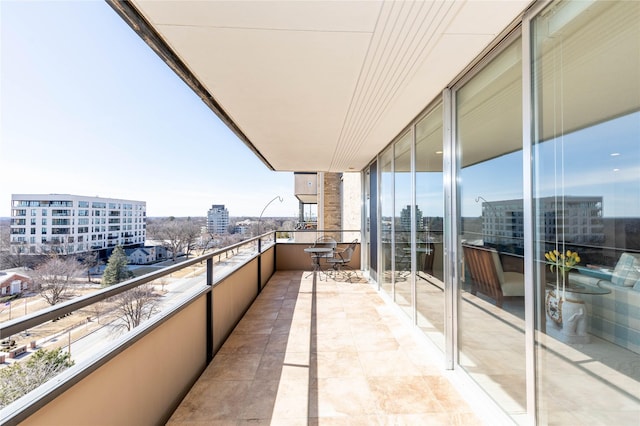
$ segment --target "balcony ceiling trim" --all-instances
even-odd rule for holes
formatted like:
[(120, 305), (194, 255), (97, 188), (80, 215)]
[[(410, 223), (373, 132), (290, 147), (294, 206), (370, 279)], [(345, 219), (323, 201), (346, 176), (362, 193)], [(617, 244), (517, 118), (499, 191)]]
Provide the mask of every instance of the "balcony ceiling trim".
[(269, 162), (236, 125), (226, 112), (193, 74), (190, 70), (171, 49), (154, 29), (130, 2), (111, 0), (105, 0), (116, 12), (152, 49), (200, 98), (218, 117), (229, 129), (233, 131), (240, 140), (245, 143), (254, 154), (271, 170), (275, 170)]
[(280, 1), (240, 2), (117, 1), (106, 0), (118, 13), (271, 170), (332, 172), (359, 171), (378, 153), (527, 7), (531, 1), (436, 1), (396, 2), (389, 0), (355, 2), (338, 0), (333, 1), (285, 2)]

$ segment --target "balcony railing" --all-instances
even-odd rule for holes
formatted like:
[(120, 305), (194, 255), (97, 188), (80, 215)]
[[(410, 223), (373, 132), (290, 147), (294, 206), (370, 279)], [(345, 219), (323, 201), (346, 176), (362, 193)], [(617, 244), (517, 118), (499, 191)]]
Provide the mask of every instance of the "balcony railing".
[[(166, 305), (162, 311), (132, 330), (97, 348), (92, 345), (90, 353), (81, 358), (74, 349), (75, 365), (4, 408), (0, 412), (0, 424), (42, 424), (53, 418), (65, 424), (92, 424), (100, 415), (100, 422), (114, 424), (159, 424), (167, 420), (276, 270), (305, 270), (311, 267), (309, 256), (301, 249), (309, 244), (298, 240), (313, 240), (316, 234), (270, 232), (98, 291), (0, 324), (0, 339), (34, 331), (37, 327), (96, 304), (135, 288), (203, 264), (204, 272), (191, 279), (192, 285), (184, 291), (180, 299)], [(343, 232), (335, 231), (338, 241), (349, 242), (359, 231)], [(66, 336), (57, 336), (62, 341)]]
[[(0, 324), (0, 339), (26, 333), (38, 326), (60, 318), (140, 286), (199, 265), (206, 265), (180, 299), (166, 304), (163, 311), (107, 344), (38, 388), (2, 409), (0, 415), (0, 425), (42, 423), (46, 419), (55, 418), (66, 424), (94, 424), (97, 413), (113, 415), (111, 421), (100, 418), (107, 423), (157, 424), (166, 420), (206, 366), (276, 269), (275, 232), (268, 233), (197, 257), (60, 304)], [(107, 395), (103, 399), (96, 395)]]

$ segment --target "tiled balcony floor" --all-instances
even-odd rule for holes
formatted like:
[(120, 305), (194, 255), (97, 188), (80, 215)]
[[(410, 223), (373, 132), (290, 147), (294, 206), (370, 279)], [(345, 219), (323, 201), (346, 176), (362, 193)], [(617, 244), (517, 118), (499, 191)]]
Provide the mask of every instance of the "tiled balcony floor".
[(316, 281), (305, 272), (279, 271), (274, 276), (168, 422), (172, 425), (318, 425), (478, 425), (482, 424), (445, 377), (427, 349), (415, 337), (393, 308), (382, 299), (370, 285), (362, 282)]

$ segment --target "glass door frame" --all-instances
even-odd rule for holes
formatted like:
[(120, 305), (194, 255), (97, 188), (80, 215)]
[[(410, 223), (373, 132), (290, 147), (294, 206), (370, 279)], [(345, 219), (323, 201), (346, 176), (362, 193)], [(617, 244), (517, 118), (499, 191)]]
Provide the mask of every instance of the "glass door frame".
[[(459, 179), (458, 166), (462, 158), (461, 147), (457, 142), (458, 133), (457, 122), (457, 92), (520, 37), (520, 47), (522, 51), (522, 100), (523, 104), (522, 119), (523, 179), (525, 270), (525, 333), (524, 337), (526, 381), (525, 385), (526, 399), (526, 416), (528, 424), (536, 424), (535, 393), (536, 388), (535, 373), (534, 327), (535, 293), (532, 271), (533, 235), (532, 203), (531, 160), (531, 105), (527, 104), (531, 98), (531, 55), (529, 38), (524, 36), (525, 29), (524, 20), (517, 20), (497, 38), (494, 44), (456, 80), (443, 91), (444, 119), (444, 162), (443, 166), (445, 190), (445, 216), (448, 220), (449, 227), (445, 228), (446, 240), (448, 247), (445, 251), (445, 292), (445, 312), (446, 348), (445, 357), (446, 367), (463, 375), (473, 386), (477, 386), (480, 393), (479, 397), (498, 408), (505, 418), (513, 421), (509, 414), (481, 388), (461, 366), (459, 360), (459, 327), (461, 296), (461, 277), (463, 276), (462, 249), (458, 236), (461, 229)], [(530, 15), (529, 20), (539, 12), (538, 8), (531, 8), (537, 12)], [(530, 147), (526, 145), (528, 135)]]

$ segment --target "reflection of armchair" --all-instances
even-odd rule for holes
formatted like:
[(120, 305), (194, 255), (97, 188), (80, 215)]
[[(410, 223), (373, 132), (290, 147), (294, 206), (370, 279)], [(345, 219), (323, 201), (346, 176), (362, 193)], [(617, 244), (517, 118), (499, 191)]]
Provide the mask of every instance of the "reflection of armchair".
[(422, 265), (422, 271), (431, 275), (433, 275), (433, 267), (435, 255), (435, 248), (433, 243), (429, 243), (425, 245), (418, 247), (418, 253), (424, 254), (424, 257)]
[(516, 272), (504, 272), (500, 260), (498, 253), (495, 249), (468, 245), (463, 245), (465, 264), (471, 277), (472, 283), (471, 293), (475, 295), (478, 292), (482, 293), (495, 300), (498, 307), (501, 307), (505, 297), (516, 296), (524, 296), (524, 274)]

